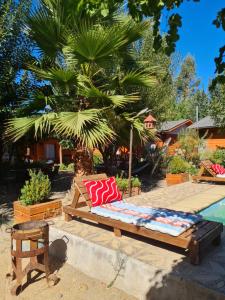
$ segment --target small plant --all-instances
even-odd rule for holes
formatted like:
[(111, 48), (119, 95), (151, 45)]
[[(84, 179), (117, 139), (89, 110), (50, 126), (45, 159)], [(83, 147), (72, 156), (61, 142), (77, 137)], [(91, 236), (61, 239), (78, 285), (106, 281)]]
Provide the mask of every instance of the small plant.
[(71, 163), (67, 165), (65, 164), (60, 164), (59, 169), (59, 171), (66, 171), (73, 172), (74, 170), (74, 163)]
[[(119, 189), (119, 190), (123, 192), (128, 190), (128, 180), (127, 178), (123, 178), (118, 176), (116, 178), (116, 182)], [(131, 186), (134, 187), (141, 187), (141, 182), (138, 177), (132, 177), (131, 180)]]
[(217, 150), (213, 152), (211, 156), (211, 160), (215, 163), (220, 164), (224, 166), (225, 166), (225, 149), (217, 149)]
[(97, 165), (98, 165), (103, 163), (103, 159), (101, 154), (96, 154), (96, 152), (93, 156), (93, 164), (95, 168)]
[(25, 184), (21, 190), (20, 202), (24, 205), (31, 205), (36, 204), (42, 202), (49, 196), (51, 189), (51, 183), (47, 175), (45, 175), (40, 171), (37, 172), (32, 170), (29, 170), (30, 180), (26, 181)]
[(138, 177), (133, 177), (131, 183), (132, 181), (132, 187), (141, 187), (141, 182)]
[(62, 163), (61, 165), (60, 163), (59, 170), (60, 171), (66, 171), (67, 170), (67, 166), (66, 165)]
[(168, 165), (168, 173), (175, 174), (183, 173), (187, 173), (188, 172), (190, 168), (190, 164), (181, 157), (179, 156), (174, 156), (170, 161)]
[(116, 177), (116, 182), (119, 189), (119, 190), (123, 192), (127, 190), (128, 188), (128, 179), (117, 176)]

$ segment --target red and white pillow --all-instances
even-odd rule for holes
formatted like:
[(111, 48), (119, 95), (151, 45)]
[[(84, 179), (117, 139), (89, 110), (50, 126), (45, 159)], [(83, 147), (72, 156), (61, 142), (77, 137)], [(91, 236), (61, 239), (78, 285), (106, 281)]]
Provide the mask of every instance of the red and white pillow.
[(93, 207), (98, 206), (104, 204), (122, 200), (122, 195), (119, 190), (116, 183), (115, 177), (111, 177), (107, 179), (97, 180), (83, 180), (83, 182), (87, 190), (87, 192), (91, 200), (92, 204)]
[(212, 163), (211, 168), (217, 175), (221, 175), (225, 174), (225, 168), (221, 165), (217, 164), (213, 164)]

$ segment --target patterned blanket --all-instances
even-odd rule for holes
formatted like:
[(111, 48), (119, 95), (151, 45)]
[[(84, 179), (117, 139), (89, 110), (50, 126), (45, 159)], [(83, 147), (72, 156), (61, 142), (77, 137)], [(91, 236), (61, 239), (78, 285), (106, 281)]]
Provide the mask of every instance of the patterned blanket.
[(106, 204), (91, 208), (91, 212), (98, 215), (111, 218), (117, 220), (127, 223), (146, 227), (146, 228), (169, 234), (173, 236), (177, 236), (188, 229), (194, 224), (200, 221), (203, 218), (199, 215), (166, 209), (160, 208), (154, 208), (146, 206), (138, 206), (121, 201), (117, 201), (112, 203)]

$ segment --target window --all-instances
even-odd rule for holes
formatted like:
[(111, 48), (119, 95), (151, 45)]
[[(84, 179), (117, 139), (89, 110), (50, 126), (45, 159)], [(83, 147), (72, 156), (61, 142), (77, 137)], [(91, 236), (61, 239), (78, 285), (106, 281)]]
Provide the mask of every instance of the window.
[(55, 158), (55, 145), (53, 144), (45, 144), (45, 158), (48, 159), (54, 160)]

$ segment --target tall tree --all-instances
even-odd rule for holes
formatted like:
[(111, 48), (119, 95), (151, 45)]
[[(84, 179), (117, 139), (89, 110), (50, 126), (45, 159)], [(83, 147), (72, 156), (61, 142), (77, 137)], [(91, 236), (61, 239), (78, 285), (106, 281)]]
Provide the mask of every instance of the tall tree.
[[(215, 58), (216, 70), (216, 77), (213, 81), (212, 84), (212, 88), (216, 86), (217, 83), (225, 84), (225, 45), (223, 45), (219, 50), (219, 56)], [(213, 22), (214, 25), (218, 28), (220, 28), (225, 31), (225, 7), (218, 12), (216, 19)]]
[[(158, 71), (158, 78), (159, 76), (158, 84), (150, 89), (146, 88), (142, 88), (141, 95), (142, 99), (141, 104), (142, 106), (143, 104), (151, 110), (152, 114), (156, 117), (158, 121), (163, 121), (172, 118), (172, 108), (174, 104), (174, 98), (175, 98), (171, 67), (171, 57), (167, 56), (163, 47), (161, 51), (156, 53), (153, 46), (154, 40), (152, 26), (146, 33), (141, 44), (140, 48), (137, 52), (137, 58), (143, 66), (150, 68), (155, 68), (156, 74)], [(164, 45), (166, 44), (164, 41)]]
[(196, 64), (194, 58), (189, 55), (183, 60), (180, 71), (175, 81), (176, 90), (177, 96), (176, 95), (177, 107), (177, 117), (182, 118), (191, 118), (190, 113), (190, 108), (192, 105), (192, 99), (196, 92), (197, 92), (200, 82), (196, 74)]
[[(157, 81), (152, 71), (136, 65), (132, 52), (132, 45), (141, 38), (149, 27), (149, 23), (145, 21), (137, 23), (129, 17), (117, 16), (100, 20), (98, 15), (85, 15), (86, 11), (78, 11), (73, 0), (62, 1), (54, 0), (46, 1), (30, 17), (27, 24), (32, 38), (36, 44), (40, 57), (34, 64), (29, 66), (29, 70), (36, 74), (47, 86), (46, 90), (38, 94), (38, 99), (42, 104), (42, 112), (36, 110), (30, 111), (29, 116), (13, 119), (8, 124), (7, 135), (15, 141), (31, 131), (36, 137), (45, 134), (56, 134), (64, 138), (73, 138), (78, 145), (83, 145), (90, 148), (110, 143), (117, 136), (120, 122), (129, 124), (131, 118), (130, 111), (131, 103), (135, 103), (140, 99), (138, 92), (141, 86), (152, 87)], [(143, 125), (140, 121), (136, 120), (134, 126), (140, 134), (144, 132)], [(34, 103), (29, 102), (28, 108)]]
[(28, 86), (30, 86), (30, 80), (26, 73), (22, 76), (21, 72), (24, 64), (30, 56), (31, 44), (24, 30), (24, 22), (30, 9), (31, 1), (27, 0), (13, 1), (15, 0), (0, 0), (0, 160), (2, 156), (3, 140), (2, 136), (3, 130), (3, 124), (6, 118), (8, 118), (13, 112), (15, 108), (22, 99), (26, 98), (28, 91)]
[(219, 127), (221, 127), (225, 128), (225, 84), (219, 83), (217, 83), (211, 91), (211, 95), (210, 112), (211, 115), (214, 119), (216, 123)]

